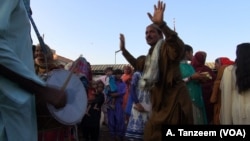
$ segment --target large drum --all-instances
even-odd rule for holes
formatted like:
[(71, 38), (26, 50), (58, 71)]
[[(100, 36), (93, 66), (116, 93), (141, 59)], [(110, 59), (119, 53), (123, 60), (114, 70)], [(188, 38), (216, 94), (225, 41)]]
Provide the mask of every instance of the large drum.
[(45, 77), (46, 79), (47, 85), (60, 88), (64, 85), (67, 80), (69, 80), (65, 88), (65, 89), (67, 96), (67, 102), (64, 108), (56, 109), (54, 106), (44, 102), (44, 101), (37, 99), (36, 104), (37, 111), (38, 127), (39, 131), (44, 130), (52, 129), (70, 125), (75, 125), (78, 123), (80, 123), (86, 111), (87, 105), (87, 96), (86, 91), (80, 79), (77, 75), (73, 74), (69, 71), (61, 69), (57, 69), (47, 73), (49, 74)]

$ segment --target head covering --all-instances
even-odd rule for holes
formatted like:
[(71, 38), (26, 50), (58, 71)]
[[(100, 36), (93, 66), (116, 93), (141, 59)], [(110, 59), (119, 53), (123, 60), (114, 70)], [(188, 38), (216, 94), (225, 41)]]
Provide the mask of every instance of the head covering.
[[(124, 73), (128, 74), (132, 74), (133, 70), (133, 68), (129, 65), (128, 65), (124, 66), (123, 70), (124, 68)], [(125, 71), (126, 70), (128, 71)]]
[(157, 24), (151, 23), (153, 24), (148, 25), (148, 28), (150, 26), (155, 28), (155, 30), (156, 28), (158, 32), (161, 33), (161, 30)]
[(234, 61), (231, 61), (229, 58), (225, 57), (220, 57), (219, 59), (219, 63), (221, 66), (224, 65), (230, 65), (234, 64)]
[(146, 27), (152, 27), (156, 29), (160, 36), (161, 35), (163, 38), (163, 34), (161, 30), (157, 24), (151, 24)]
[(197, 51), (199, 52), (196, 52), (192, 59), (191, 63), (194, 68), (196, 68), (204, 66), (206, 61), (206, 52), (202, 51)]

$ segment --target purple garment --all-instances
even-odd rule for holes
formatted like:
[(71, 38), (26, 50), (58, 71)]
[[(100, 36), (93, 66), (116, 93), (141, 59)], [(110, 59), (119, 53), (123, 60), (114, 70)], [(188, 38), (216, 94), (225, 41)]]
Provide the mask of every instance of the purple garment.
[(123, 137), (124, 137), (125, 131), (125, 122), (124, 111), (122, 107), (123, 99), (124, 94), (125, 96), (126, 88), (126, 84), (121, 80), (116, 80), (117, 91), (119, 95), (120, 96), (116, 97), (115, 104), (115, 109), (109, 109), (107, 110), (108, 122), (109, 131), (112, 137), (116, 136)]

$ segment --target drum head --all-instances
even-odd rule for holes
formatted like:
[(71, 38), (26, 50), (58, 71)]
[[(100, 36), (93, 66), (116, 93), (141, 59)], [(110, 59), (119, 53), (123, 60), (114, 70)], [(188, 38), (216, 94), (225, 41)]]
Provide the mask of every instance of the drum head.
[[(57, 109), (52, 105), (47, 103), (47, 106), (50, 112), (55, 119), (61, 123), (65, 125), (74, 125), (81, 122), (82, 119), (86, 111), (87, 105), (87, 95), (84, 86), (77, 75), (73, 74), (72, 75), (67, 85), (65, 90), (67, 95), (67, 102), (64, 108)], [(66, 80), (70, 74), (70, 71), (64, 70), (58, 69), (60, 70), (54, 70), (50, 73), (48, 78), (47, 81), (46, 81), (48, 85), (56, 87), (61, 88)]]

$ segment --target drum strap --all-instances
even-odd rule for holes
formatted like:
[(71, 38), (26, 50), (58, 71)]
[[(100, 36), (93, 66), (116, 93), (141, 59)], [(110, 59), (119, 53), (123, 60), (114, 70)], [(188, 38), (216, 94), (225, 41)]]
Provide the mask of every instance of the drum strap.
[(27, 13), (28, 16), (32, 25), (38, 39), (40, 45), (44, 54), (45, 61), (46, 67), (46, 72), (48, 72), (48, 64), (46, 55), (48, 51), (47, 50), (45, 46), (45, 44), (42, 37), (41, 37), (37, 27), (31, 15), (32, 15), (32, 11), (31, 10), (29, 1), (25, 0), (23, 0), (24, 5), (26, 9)]

